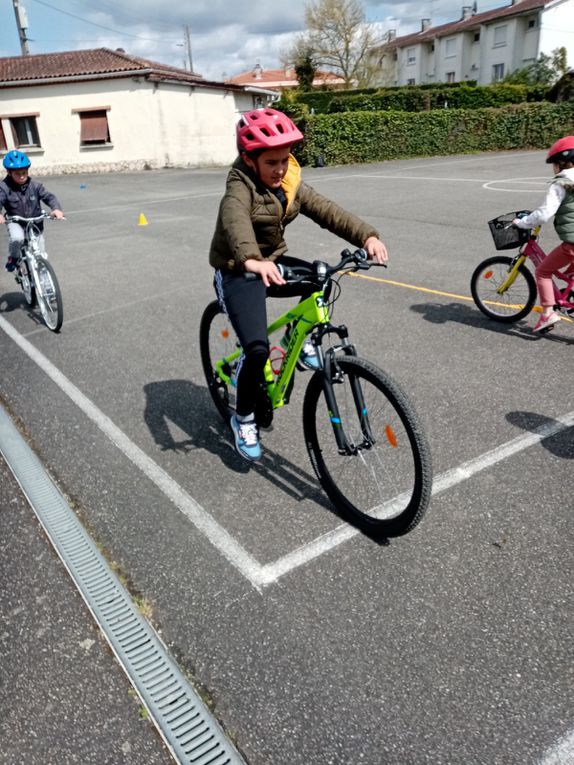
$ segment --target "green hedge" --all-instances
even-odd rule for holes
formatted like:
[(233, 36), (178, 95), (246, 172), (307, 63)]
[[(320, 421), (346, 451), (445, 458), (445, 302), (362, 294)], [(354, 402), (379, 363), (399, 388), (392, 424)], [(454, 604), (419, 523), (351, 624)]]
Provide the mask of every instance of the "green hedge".
[(535, 86), (504, 84), (481, 86), (470, 83), (454, 83), (430, 84), (415, 86), (340, 91), (328, 90), (300, 93), (296, 90), (285, 92), (277, 105), (279, 109), (296, 116), (306, 113), (325, 114), (345, 111), (386, 110), (411, 111), (425, 111), (436, 108), (481, 108), (502, 106), (509, 103), (538, 102), (546, 98), (549, 89), (544, 86)]
[(338, 164), (376, 162), (399, 158), (532, 148), (545, 148), (561, 136), (574, 133), (574, 102), (568, 102), (557, 105), (544, 103), (469, 110), (455, 109), (444, 109), (415, 113), (386, 111), (366, 112), (351, 112), (329, 115), (309, 115), (299, 122), (306, 140), (295, 150), (301, 164), (314, 164), (318, 156), (322, 156), (328, 164)]
[(471, 109), (502, 106), (507, 104), (540, 101), (544, 100), (548, 88), (540, 87), (535, 88), (524, 85), (500, 85), (471, 87), (465, 85), (455, 88), (436, 87), (431, 89), (414, 88), (410, 87), (389, 91), (382, 90), (372, 94), (365, 94), (343, 97), (337, 96), (332, 99), (328, 109), (329, 113), (366, 110), (390, 110), (416, 112), (439, 108)]

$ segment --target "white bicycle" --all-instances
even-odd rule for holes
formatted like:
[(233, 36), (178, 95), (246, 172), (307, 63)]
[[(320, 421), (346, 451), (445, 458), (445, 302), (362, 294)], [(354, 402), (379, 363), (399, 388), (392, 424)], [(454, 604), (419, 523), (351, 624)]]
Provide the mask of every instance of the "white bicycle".
[(32, 308), (38, 305), (43, 319), (47, 327), (54, 332), (59, 332), (63, 322), (63, 304), (61, 290), (53, 267), (49, 261), (47, 254), (40, 246), (40, 238), (41, 232), (37, 225), (40, 221), (51, 220), (51, 216), (44, 211), (40, 216), (27, 218), (15, 215), (5, 216), (6, 222), (14, 222), (25, 224), (25, 237), (16, 266), (16, 281), (19, 283), (27, 303)]

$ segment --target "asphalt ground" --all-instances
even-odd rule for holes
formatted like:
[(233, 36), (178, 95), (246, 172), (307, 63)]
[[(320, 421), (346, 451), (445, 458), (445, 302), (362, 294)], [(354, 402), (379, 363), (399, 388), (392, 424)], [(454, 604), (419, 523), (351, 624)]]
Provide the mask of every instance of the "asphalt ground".
[[(216, 715), (250, 765), (354, 764), (561, 765), (574, 762), (574, 709), (572, 703), (572, 461), (574, 457), (572, 366), (573, 323), (563, 322), (545, 338), (530, 334), (536, 314), (513, 326), (495, 324), (481, 315), (470, 299), (469, 280), (475, 265), (495, 252), (486, 221), (508, 210), (533, 208), (542, 200), (548, 179), (542, 151), (439, 158), (304, 170), (304, 177), (319, 190), (379, 227), (391, 254), (390, 269), (347, 280), (334, 317), (348, 326), (361, 354), (383, 368), (408, 391), (427, 433), (440, 486), (425, 520), (410, 534), (382, 546), (342, 524), (318, 489), (302, 440), (301, 405), (306, 375), (298, 375), (290, 406), (277, 414), (274, 430), (264, 436), (265, 459), (255, 468), (239, 459), (206, 391), (197, 350), (201, 311), (213, 296), (207, 253), (225, 177), (223, 169), (52, 177), (48, 185), (62, 200), (68, 219), (47, 229), (48, 249), (64, 293), (65, 319), (61, 335), (51, 334), (27, 308), (9, 273), (0, 273), (0, 397), (100, 547), (145, 601), (173, 656), (211, 699)], [(301, 217), (286, 231), (291, 254), (335, 262), (344, 243)], [(538, 427), (555, 423), (559, 431), (543, 441), (529, 438)], [(558, 241), (549, 225), (540, 240), (547, 251)], [(72, 595), (63, 583), (57, 596), (66, 603)], [(33, 739), (34, 715), (21, 736)]]

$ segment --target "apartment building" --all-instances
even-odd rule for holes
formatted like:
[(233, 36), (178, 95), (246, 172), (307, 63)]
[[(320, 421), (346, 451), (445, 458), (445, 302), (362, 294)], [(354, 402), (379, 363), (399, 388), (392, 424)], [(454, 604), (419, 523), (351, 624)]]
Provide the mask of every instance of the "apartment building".
[(558, 47), (566, 47), (570, 65), (574, 59), (574, 0), (513, 0), (511, 5), (479, 13), (476, 6), (463, 6), (460, 20), (434, 27), (430, 25), (430, 19), (422, 19), (420, 32), (398, 37), (394, 31), (389, 31), (387, 41), (376, 50), (380, 67), (380, 86), (398, 86), (451, 82), (477, 81), (482, 86), (502, 80), (507, 75), (536, 61), (542, 53), (549, 54)]

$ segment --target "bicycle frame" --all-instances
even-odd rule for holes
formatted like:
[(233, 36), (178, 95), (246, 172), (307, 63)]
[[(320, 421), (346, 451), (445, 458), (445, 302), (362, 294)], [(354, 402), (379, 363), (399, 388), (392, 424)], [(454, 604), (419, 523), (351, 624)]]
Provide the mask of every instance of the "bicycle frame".
[[(538, 243), (537, 238), (541, 227), (538, 226), (533, 229), (531, 237), (521, 249), (510, 270), (508, 276), (498, 289), (497, 294), (504, 294), (512, 285), (516, 279), (521, 265), (525, 263), (527, 259), (530, 259), (536, 268), (545, 259), (546, 254)], [(569, 299), (569, 295), (574, 288), (574, 275), (571, 277), (566, 276), (558, 270), (553, 275), (566, 283), (565, 288), (561, 291), (553, 280), (554, 296), (556, 305), (562, 307), (570, 306), (574, 308), (573, 301)]]
[[(291, 325), (289, 340), (278, 376), (274, 374), (268, 358), (264, 371), (268, 393), (273, 409), (283, 406), (286, 402), (285, 397), (305, 340), (315, 327), (319, 325), (329, 325), (330, 318), (327, 306), (324, 299), (324, 291), (320, 290), (314, 293), (271, 323), (267, 329), (268, 336), (287, 325)], [(216, 362), (215, 366), (218, 376), (227, 384), (235, 384), (230, 375), (226, 373), (229, 364), (237, 360), (243, 351), (239, 347), (236, 351)]]

